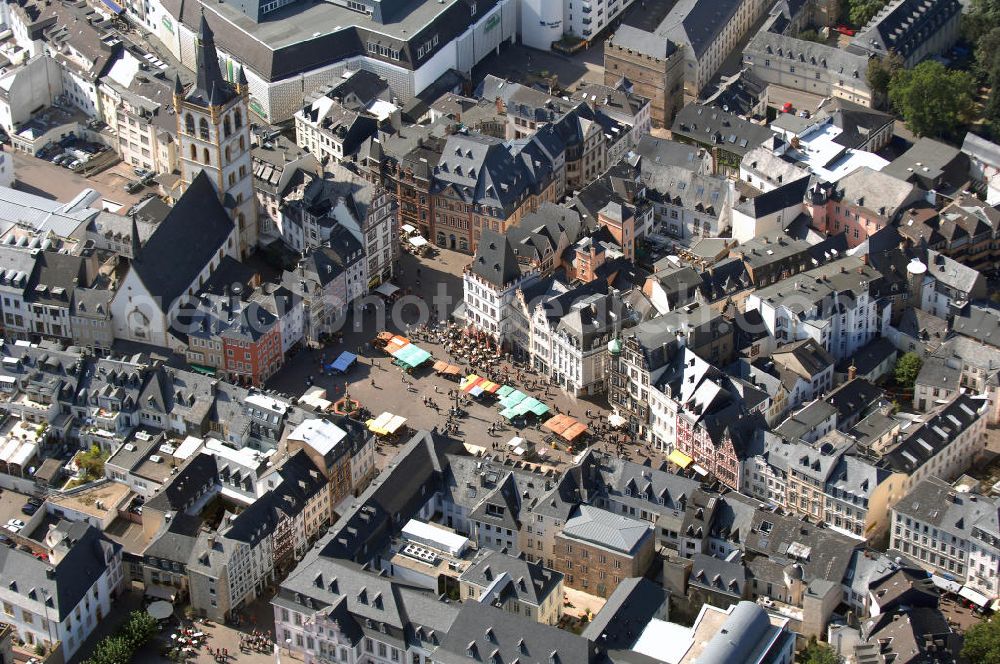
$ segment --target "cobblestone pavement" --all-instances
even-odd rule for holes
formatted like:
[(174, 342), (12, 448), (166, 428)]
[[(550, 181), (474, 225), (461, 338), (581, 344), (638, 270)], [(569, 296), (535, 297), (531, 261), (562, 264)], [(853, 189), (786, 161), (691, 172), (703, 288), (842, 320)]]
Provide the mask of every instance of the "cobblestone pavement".
[[(303, 350), (289, 360), (267, 386), (291, 396), (300, 396), (306, 389), (307, 378), (326, 390), (330, 400), (342, 397), (345, 389), (375, 416), (385, 411), (406, 417), (410, 429), (443, 430), (449, 406), (455, 403), (447, 394), (459, 386), (456, 382), (435, 375), (429, 366), (406, 378), (399, 369), (393, 366), (388, 355), (367, 345), (382, 328), (406, 335), (417, 320), (416, 312), (404, 310), (399, 320), (382, 322), (368, 315), (346, 321), (343, 342), (331, 344), (321, 350)], [(503, 421), (493, 398), (479, 400), (462, 398), (467, 415), (459, 420), (457, 439), (509, 457), (512, 453), (506, 442), (515, 436), (521, 436), (537, 446), (552, 449), (544, 440), (549, 433), (534, 425), (520, 430)], [(446, 251), (437, 257), (420, 261), (405, 253), (400, 262), (403, 273), (393, 280), (427, 301), (439, 296), (438, 283), (451, 300), (445, 311), (436, 311), (434, 320), (443, 319), (461, 300), (461, 269), (470, 261), (468, 256)], [(578, 398), (553, 387), (543, 389), (539, 376), (523, 371), (521, 379), (513, 378), (506, 382), (540, 399), (552, 408), (586, 421), (589, 409), (593, 427), (604, 426), (609, 409), (605, 396)], [(320, 368), (322, 362), (330, 362), (344, 350), (357, 353), (360, 361), (344, 376), (324, 374)], [(438, 359), (450, 361), (481, 375), (475, 366), (454, 359), (437, 343), (411, 334), (412, 340)], [(545, 463), (557, 469), (572, 461), (573, 453), (557, 440), (558, 448), (552, 451)], [(381, 469), (391, 460), (397, 440), (380, 445), (378, 463)], [(602, 436), (592, 436), (591, 442), (611, 451), (610, 439), (622, 434), (610, 432)], [(650, 452), (646, 446), (628, 448), (629, 458), (642, 462)], [(436, 402), (438, 410), (424, 404), (425, 398)], [(500, 423), (500, 427), (490, 434), (491, 423)], [(537, 384), (533, 390), (526, 386), (533, 381)]]
[[(243, 611), (240, 625), (194, 622), (184, 619), (175, 618), (149, 643), (135, 655), (133, 662), (144, 662), (166, 663), (172, 661), (164, 653), (171, 642), (170, 635), (177, 633), (180, 627), (191, 628), (207, 635), (205, 642), (188, 657), (186, 662), (193, 664), (208, 664), (223, 660), (229, 664), (262, 664), (275, 662), (277, 657), (277, 645), (262, 650), (252, 649), (240, 650), (241, 640), (256, 631), (267, 635), (269, 640), (273, 645), (273, 610), (268, 599), (260, 598)], [(228, 652), (228, 657), (216, 658), (218, 652)]]

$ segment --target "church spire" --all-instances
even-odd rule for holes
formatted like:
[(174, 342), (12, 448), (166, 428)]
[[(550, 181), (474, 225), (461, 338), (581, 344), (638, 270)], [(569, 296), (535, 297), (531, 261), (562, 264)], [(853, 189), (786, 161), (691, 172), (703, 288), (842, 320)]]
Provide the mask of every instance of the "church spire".
[(132, 263), (138, 262), (141, 249), (141, 243), (138, 228), (136, 214), (134, 211), (131, 220), (131, 241)]
[(196, 46), (196, 59), (197, 75), (195, 85), (186, 98), (190, 101), (215, 106), (224, 104), (235, 95), (233, 88), (223, 77), (214, 40), (214, 34), (209, 25), (203, 9), (202, 10), (200, 32)]

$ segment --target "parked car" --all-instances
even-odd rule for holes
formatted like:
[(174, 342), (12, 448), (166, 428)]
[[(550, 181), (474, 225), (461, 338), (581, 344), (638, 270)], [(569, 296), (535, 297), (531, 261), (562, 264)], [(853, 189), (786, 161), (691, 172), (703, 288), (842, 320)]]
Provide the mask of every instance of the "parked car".
[(853, 37), (857, 32), (853, 29), (843, 25), (838, 25), (833, 29), (837, 32), (844, 35)]
[(4, 545), (10, 548), (16, 547), (16, 543), (11, 539), (5, 535), (0, 535), (0, 544)]
[(81, 167), (82, 167), (83, 163), (80, 159), (74, 159), (66, 164), (66, 167), (72, 170), (76, 170)]
[(40, 506), (32, 504), (29, 502), (22, 506), (21, 511), (26, 515), (30, 516), (36, 513)]
[(124, 187), (126, 192), (130, 194), (136, 193), (138, 191), (144, 186), (142, 182), (138, 181), (129, 181)]
[(12, 518), (8, 520), (7, 525), (12, 526), (19, 528), (23, 528), (26, 523), (21, 520), (16, 518)]

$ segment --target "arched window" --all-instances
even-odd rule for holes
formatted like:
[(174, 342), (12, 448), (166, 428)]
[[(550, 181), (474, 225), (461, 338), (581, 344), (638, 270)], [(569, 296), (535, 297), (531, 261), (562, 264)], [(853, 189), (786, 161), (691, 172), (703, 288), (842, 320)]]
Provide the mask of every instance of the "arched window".
[(241, 153), (245, 151), (245, 140), (243, 136), (239, 136), (239, 145)]
[(226, 145), (225, 150), (225, 158), (226, 164), (230, 163), (231, 161), (231, 150), (230, 145)]
[(193, 115), (191, 113), (187, 113), (185, 119), (185, 123), (186, 133), (193, 135), (195, 132), (195, 123)]
[(239, 109), (235, 109), (233, 115), (235, 129), (240, 129), (242, 126), (242, 118), (241, 113)]
[(210, 164), (210, 154), (208, 148), (204, 148), (203, 151), (203, 162), (206, 164)]
[(208, 122), (206, 118), (201, 118), (199, 125), (199, 132), (201, 140), (209, 140), (209, 126)]
[(231, 134), (231, 124), (229, 118), (225, 116), (223, 125), (224, 133), (224, 137), (228, 138)]
[(238, 227), (241, 231), (244, 229), (245, 225), (245, 216), (242, 212), (240, 213), (239, 213), (237, 217)]
[(194, 144), (190, 144), (190, 157), (193, 161), (197, 159), (197, 148)]

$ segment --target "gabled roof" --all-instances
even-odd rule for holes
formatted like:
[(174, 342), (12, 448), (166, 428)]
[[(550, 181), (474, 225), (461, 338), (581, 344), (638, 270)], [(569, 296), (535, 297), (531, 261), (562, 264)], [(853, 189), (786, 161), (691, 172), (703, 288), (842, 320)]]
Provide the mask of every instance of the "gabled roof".
[(519, 280), (521, 276), (521, 271), (508, 238), (486, 227), (482, 233), (471, 268), (473, 272), (497, 288), (502, 288)]
[[(132, 268), (156, 300), (157, 305), (165, 311), (191, 286), (208, 263), (225, 247), (233, 232), (234, 226), (206, 172), (200, 171), (166, 218), (159, 225), (143, 246), (138, 256), (132, 263)], [(198, 242), (190, 242), (191, 238), (197, 238)]]

